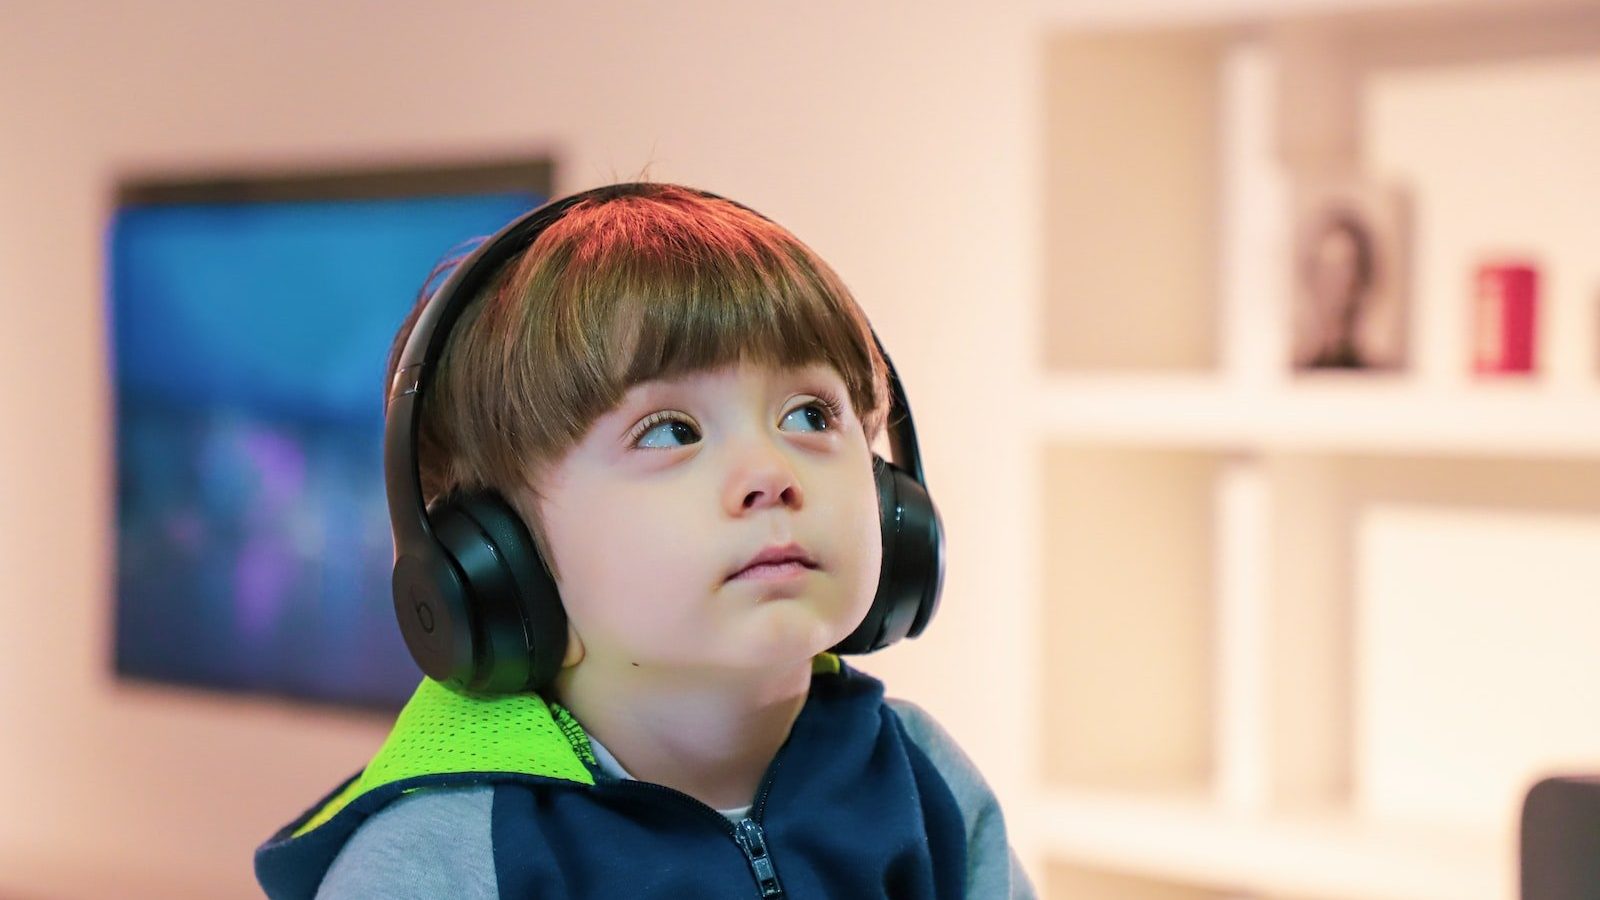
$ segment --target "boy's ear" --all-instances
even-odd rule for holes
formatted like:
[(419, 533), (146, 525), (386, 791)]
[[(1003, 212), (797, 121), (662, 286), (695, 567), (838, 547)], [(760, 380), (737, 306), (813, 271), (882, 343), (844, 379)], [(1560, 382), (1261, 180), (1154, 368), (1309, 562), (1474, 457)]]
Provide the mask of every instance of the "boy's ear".
[(567, 622), (567, 639), (565, 656), (561, 664), (562, 668), (571, 668), (581, 662), (585, 654), (585, 649), (581, 639), (569, 618)]

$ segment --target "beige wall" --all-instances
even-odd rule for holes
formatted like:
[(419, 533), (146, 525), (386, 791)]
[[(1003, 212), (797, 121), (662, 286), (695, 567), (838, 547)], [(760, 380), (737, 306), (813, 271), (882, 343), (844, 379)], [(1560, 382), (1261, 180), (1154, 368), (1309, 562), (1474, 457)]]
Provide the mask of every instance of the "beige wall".
[(222, 2), (199, 0), (69, 4), (0, 0), (0, 385), (0, 613), (11, 627), (0, 629), (0, 893), (93, 896), (251, 896), (250, 849), (367, 758), (386, 731), (381, 719), (116, 682), (108, 671), (112, 489), (100, 251), (113, 181), (126, 173), (444, 159), (522, 151), (558, 153), (562, 191), (638, 174), (703, 186), (749, 203), (789, 226), (831, 260), (860, 298), (902, 370), (917, 411), (929, 479), (946, 521), (950, 554), (943, 610), (927, 636), (865, 664), (942, 719), (1017, 808), (1028, 746), (1017, 689), (1028, 654), (1017, 612), (1028, 596), (1017, 477), (1026, 460), (1013, 423), (1035, 267), (1033, 47), (1020, 11), (998, 4), (851, 3), (761, 4)]

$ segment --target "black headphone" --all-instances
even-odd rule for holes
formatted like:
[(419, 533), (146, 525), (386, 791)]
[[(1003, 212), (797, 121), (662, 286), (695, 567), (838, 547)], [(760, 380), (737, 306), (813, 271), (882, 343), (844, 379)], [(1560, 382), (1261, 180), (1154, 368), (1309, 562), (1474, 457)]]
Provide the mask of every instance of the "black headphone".
[[(503, 264), (530, 246), (547, 227), (580, 201), (640, 195), (660, 184), (626, 183), (599, 187), (550, 202), (518, 217), (474, 249), (426, 302), (401, 353), (387, 400), (384, 457), (387, 497), (396, 551), (392, 587), (396, 613), (407, 649), (426, 675), (454, 689), (488, 693), (539, 691), (553, 680), (566, 653), (567, 621), (557, 588), (524, 522), (504, 498), (492, 490), (454, 492), (425, 505), (417, 462), (419, 407), (453, 324)], [(925, 486), (911, 412), (894, 368), (874, 330), (871, 334), (888, 367), (892, 401), (888, 422), (893, 465), (872, 454), (883, 545), (878, 589), (871, 608), (856, 630), (830, 650), (845, 654), (872, 652), (921, 633), (937, 609), (944, 571), (943, 525)], [(759, 212), (708, 192), (694, 190), (696, 194)]]

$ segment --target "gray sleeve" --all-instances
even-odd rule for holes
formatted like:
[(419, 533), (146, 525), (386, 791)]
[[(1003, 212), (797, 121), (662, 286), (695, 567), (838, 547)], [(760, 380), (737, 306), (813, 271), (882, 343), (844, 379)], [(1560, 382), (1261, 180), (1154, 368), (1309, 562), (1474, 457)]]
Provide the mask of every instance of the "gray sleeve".
[(973, 898), (1010, 898), (1014, 900), (1035, 900), (1035, 890), (1007, 840), (1003, 814), (996, 798), (976, 767), (949, 735), (928, 713), (909, 701), (892, 698), (885, 701), (900, 718), (908, 734), (944, 777), (963, 815), (968, 843), (966, 896)]
[(402, 900), (447, 897), (465, 900), (494, 900), (498, 895), (490, 832), (493, 787), (482, 786), (426, 788), (409, 793), (391, 802), (356, 829), (328, 869), (316, 895), (317, 900), (347, 900), (380, 897)]

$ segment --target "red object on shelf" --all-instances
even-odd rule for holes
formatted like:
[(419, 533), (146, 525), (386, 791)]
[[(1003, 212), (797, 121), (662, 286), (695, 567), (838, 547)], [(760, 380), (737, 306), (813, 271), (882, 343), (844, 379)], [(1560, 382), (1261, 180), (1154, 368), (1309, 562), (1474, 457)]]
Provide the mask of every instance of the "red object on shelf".
[(1513, 262), (1497, 262), (1481, 265), (1477, 270), (1475, 298), (1474, 371), (1481, 374), (1528, 373), (1535, 371), (1535, 335), (1537, 312), (1538, 277), (1536, 269), (1530, 264)]

